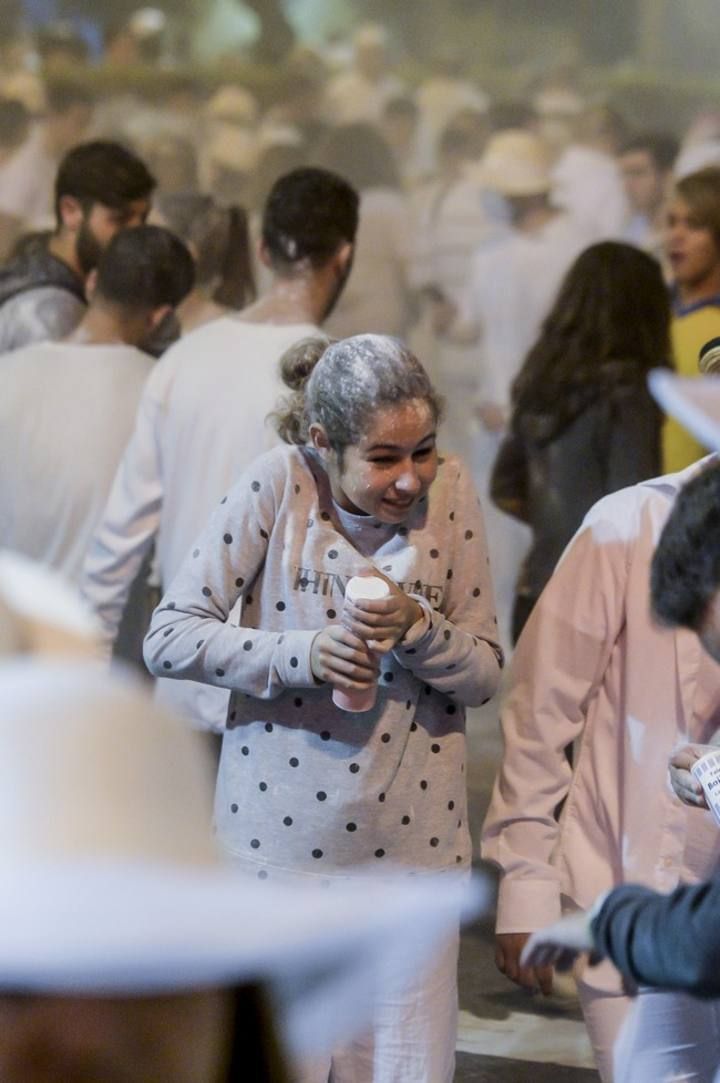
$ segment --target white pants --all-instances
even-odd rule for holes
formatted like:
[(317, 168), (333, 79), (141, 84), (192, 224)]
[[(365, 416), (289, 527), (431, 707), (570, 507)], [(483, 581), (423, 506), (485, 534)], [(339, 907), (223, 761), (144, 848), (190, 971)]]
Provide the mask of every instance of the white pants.
[(633, 999), (600, 992), (579, 983), (578, 991), (598, 1070), (604, 1083), (720, 1083), (720, 1001), (701, 1001), (682, 993), (644, 989)]
[(457, 975), (459, 932), (450, 938), (412, 989), (387, 987), (377, 1003), (372, 1031), (329, 1056), (303, 1065), (296, 1083), (375, 1083), (453, 1083), (458, 1014)]

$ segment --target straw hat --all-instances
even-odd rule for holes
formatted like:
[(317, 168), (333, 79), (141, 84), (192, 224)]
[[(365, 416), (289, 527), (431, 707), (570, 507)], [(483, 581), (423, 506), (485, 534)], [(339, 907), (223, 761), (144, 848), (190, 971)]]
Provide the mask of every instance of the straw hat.
[(43, 662), (29, 658), (0, 665), (0, 987), (46, 994), (146, 994), (266, 981), (274, 992), (281, 1031), (292, 1053), (305, 1055), (328, 1049), (368, 1025), (374, 995), (392, 974), (410, 980), (452, 927), (468, 896), (466, 883), (451, 874), (332, 885), (331, 890), (260, 881), (240, 873), (218, 856), (210, 832), (212, 773), (200, 737), (154, 703), (141, 685), (89, 662)]
[(545, 144), (538, 136), (520, 129), (509, 129), (495, 134), (489, 140), (475, 177), (484, 187), (508, 197), (518, 197), (544, 194), (550, 191), (552, 183), (549, 155)]

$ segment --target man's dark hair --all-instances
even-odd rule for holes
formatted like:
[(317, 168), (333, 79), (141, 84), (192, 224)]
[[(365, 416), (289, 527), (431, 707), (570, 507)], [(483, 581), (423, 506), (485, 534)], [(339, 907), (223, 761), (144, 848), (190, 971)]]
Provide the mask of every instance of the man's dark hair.
[(348, 182), (329, 170), (307, 167), (294, 170), (278, 179), (272, 187), (265, 206), (262, 225), (262, 237), (269, 254), (273, 268), (278, 272), (289, 271), (304, 260), (316, 269), (324, 265), (343, 243), (354, 242), (358, 221), (358, 195)]
[(55, 180), (55, 210), (57, 222), (60, 226), (60, 201), (63, 196), (71, 196), (78, 200), (87, 211), (95, 202), (120, 210), (136, 200), (149, 198), (156, 185), (155, 179), (139, 157), (119, 143), (99, 140), (80, 144), (71, 149), (61, 161)]
[(167, 305), (176, 307), (192, 289), (194, 281), (194, 264), (191, 254), (183, 242), (170, 231), (160, 227), (145, 225), (120, 231), (110, 242), (101, 255), (97, 270), (97, 292), (106, 302), (127, 308), (145, 310)]
[(720, 587), (720, 463), (712, 463), (682, 488), (660, 537), (651, 565), (651, 599), (654, 613), (663, 623), (699, 631), (707, 613), (709, 604)]
[(622, 154), (646, 152), (651, 157), (657, 170), (661, 172), (668, 172), (673, 166), (679, 150), (679, 141), (672, 135), (660, 132), (649, 132), (635, 135), (624, 142), (619, 153)]

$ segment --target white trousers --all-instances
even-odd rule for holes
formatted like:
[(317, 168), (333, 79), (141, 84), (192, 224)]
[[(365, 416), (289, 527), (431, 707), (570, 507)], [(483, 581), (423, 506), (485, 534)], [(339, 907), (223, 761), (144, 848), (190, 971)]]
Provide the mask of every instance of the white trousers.
[(633, 999), (600, 992), (578, 983), (578, 991), (597, 1066), (603, 1083), (720, 1083), (720, 1001), (702, 1001), (683, 993), (644, 989)]
[(393, 988), (391, 983), (377, 1000), (372, 1031), (326, 1057), (303, 1065), (297, 1077), (297, 1083), (363, 1083), (453, 1083), (458, 1016), (457, 971), (459, 936), (458, 931), (445, 944), (413, 987)]

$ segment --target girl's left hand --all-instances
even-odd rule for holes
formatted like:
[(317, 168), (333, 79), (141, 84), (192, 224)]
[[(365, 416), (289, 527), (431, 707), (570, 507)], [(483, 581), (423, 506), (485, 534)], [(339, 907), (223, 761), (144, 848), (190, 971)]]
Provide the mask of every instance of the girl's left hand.
[(390, 595), (382, 599), (362, 599), (354, 603), (346, 601), (343, 611), (343, 624), (356, 635), (363, 639), (371, 650), (381, 653), (391, 650), (404, 636), (410, 627), (422, 617), (422, 609), (418, 602), (408, 596), (390, 579), (373, 569), (372, 574), (384, 579), (390, 589)]

